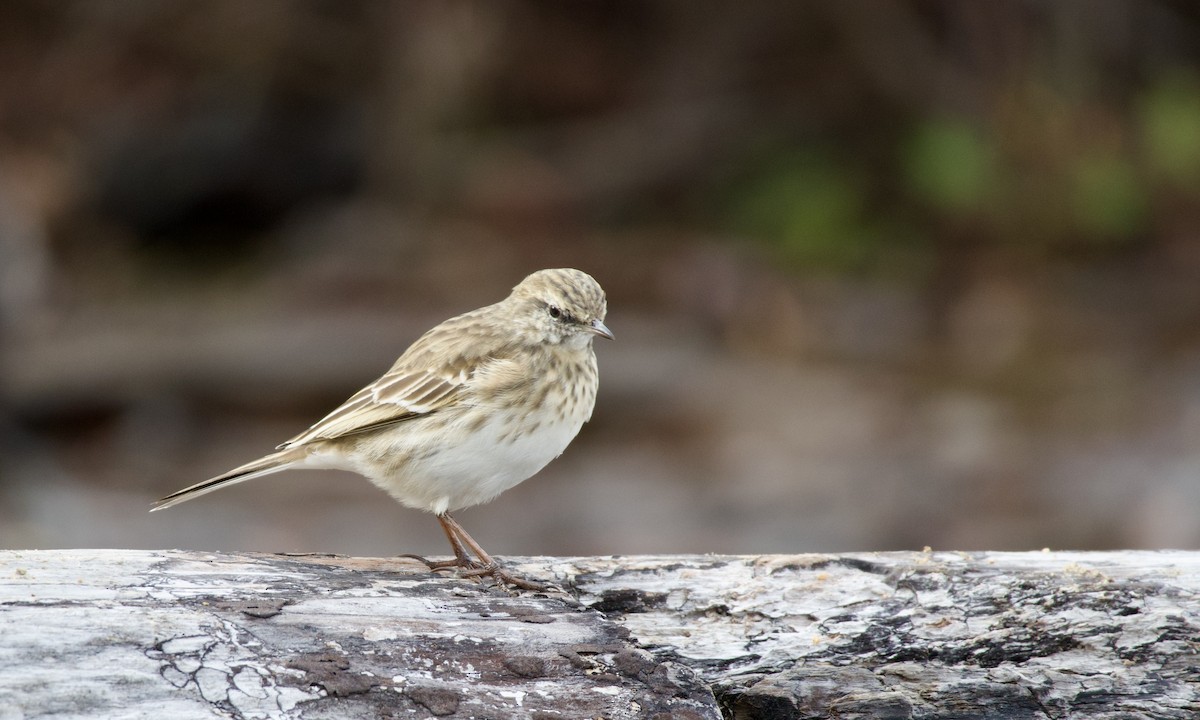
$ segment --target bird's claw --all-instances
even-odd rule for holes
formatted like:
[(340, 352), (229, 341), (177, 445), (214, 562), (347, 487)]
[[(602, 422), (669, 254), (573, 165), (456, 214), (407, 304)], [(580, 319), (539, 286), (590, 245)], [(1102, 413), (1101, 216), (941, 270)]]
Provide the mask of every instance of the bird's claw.
[(463, 569), (475, 569), (484, 567), (482, 564), (464, 557), (446, 560), (433, 561), (419, 555), (406, 553), (397, 556), (416, 560), (422, 563), (430, 570), (435, 572), (444, 570)]
[(490, 577), (500, 583), (506, 584), (528, 590), (539, 591), (547, 589), (547, 585), (511, 573), (501, 568), (499, 564), (493, 561), (487, 564), (472, 563), (477, 567), (463, 570), (460, 574), (466, 577)]
[(484, 563), (466, 558), (462, 558), (434, 561), (419, 555), (406, 553), (398, 556), (415, 560), (422, 563), (432, 572), (438, 572), (458, 570), (461, 577), (480, 578), (489, 577), (501, 583), (529, 590), (545, 590), (548, 586), (506, 571), (496, 562)]

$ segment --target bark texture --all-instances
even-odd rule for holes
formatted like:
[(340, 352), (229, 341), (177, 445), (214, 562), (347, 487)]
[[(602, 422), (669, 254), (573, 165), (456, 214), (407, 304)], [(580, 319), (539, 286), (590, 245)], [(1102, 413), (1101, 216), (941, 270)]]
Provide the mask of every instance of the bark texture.
[(200, 718), (722, 718), (1108, 718), (1192, 718), (1200, 715), (1200, 552), (1039, 553), (897, 553), (744, 557), (716, 556), (510, 559), (513, 569), (557, 583), (563, 592), (517, 593), (459, 578), (435, 576), (408, 560), (173, 551), (59, 550), (0, 552), (0, 720), (41, 717)]

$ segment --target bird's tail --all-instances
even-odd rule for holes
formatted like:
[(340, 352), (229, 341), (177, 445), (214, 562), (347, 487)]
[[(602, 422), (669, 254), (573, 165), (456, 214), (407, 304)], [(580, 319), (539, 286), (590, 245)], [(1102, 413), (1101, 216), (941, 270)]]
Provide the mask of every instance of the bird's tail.
[(156, 501), (150, 511), (161, 510), (231, 485), (284, 470), (304, 460), (307, 456), (306, 448), (301, 447), (281, 450), (189, 487), (179, 490)]

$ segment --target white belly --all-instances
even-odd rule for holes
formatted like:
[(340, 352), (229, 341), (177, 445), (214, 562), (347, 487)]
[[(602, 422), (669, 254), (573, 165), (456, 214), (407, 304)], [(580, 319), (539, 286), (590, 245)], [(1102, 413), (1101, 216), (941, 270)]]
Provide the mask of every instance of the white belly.
[[(562, 453), (581, 428), (586, 416), (581, 415), (535, 428), (514, 428), (512, 424), (494, 420), (468, 433), (452, 425), (441, 429), (438, 443), (414, 442), (427, 434), (422, 432), (382, 434), (363, 439), (349, 469), (362, 474), (406, 506), (439, 514), (490, 501), (502, 492), (531, 477)], [(460, 442), (450, 443), (445, 440), (456, 435)]]

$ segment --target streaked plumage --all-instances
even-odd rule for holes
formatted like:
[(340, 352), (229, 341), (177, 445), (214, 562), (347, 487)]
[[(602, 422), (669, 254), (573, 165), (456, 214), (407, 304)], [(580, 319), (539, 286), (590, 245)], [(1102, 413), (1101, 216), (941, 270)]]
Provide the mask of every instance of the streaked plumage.
[[(455, 565), (521, 585), (527, 584), (503, 573), (447, 513), (487, 501), (534, 474), (562, 452), (592, 414), (598, 382), (592, 339), (612, 336), (603, 323), (606, 312), (605, 293), (590, 275), (571, 268), (533, 272), (500, 302), (447, 320), (424, 334), (383, 375), (305, 431), (277, 447), (276, 452), (158, 500), (154, 509), (163, 509), (229, 485), (292, 468), (344, 469), (362, 474), (405, 505), (437, 514), (455, 552)], [(468, 559), (459, 540), (478, 554), (481, 564)]]

